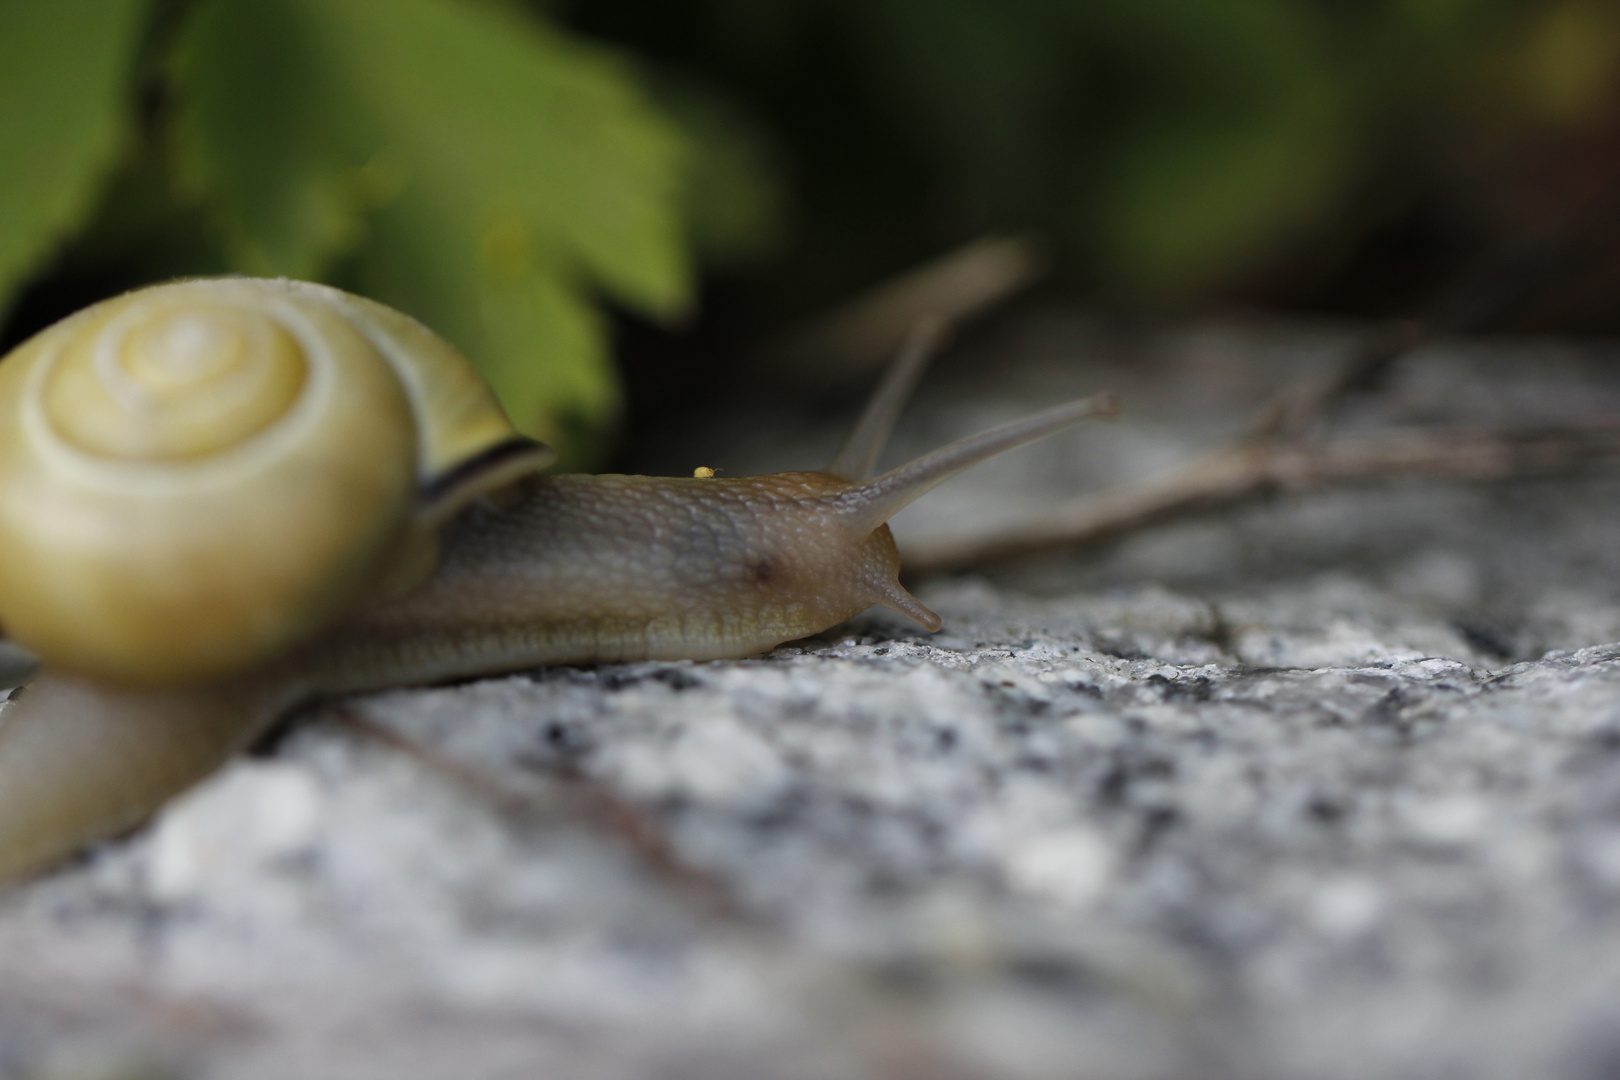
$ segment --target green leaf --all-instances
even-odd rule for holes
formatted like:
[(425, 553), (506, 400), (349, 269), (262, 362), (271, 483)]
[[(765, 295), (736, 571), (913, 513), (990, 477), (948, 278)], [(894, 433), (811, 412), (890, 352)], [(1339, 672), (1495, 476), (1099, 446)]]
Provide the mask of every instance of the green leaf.
[(691, 290), (679, 216), (684, 147), (674, 128), (645, 101), (628, 72), (608, 55), (575, 42), (509, 7), (463, 0), (203, 0), (177, 52), (176, 81), (182, 104), (179, 143), (184, 173), (218, 212), (232, 258), (246, 271), (332, 278), (416, 315), (458, 344), (491, 380), (517, 424), (552, 440), (581, 423), (600, 427), (617, 403), (594, 290), (647, 315), (670, 318), (685, 310)]
[(17, 287), (93, 212), (101, 184), (128, 137), (131, 72), (143, 29), (149, 0), (5, 0), (0, 5), (0, 314)]

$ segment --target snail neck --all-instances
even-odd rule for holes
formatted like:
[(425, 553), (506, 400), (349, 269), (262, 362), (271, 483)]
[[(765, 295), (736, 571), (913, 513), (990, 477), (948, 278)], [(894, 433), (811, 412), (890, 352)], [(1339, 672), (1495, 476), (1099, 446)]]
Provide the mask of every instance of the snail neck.
[(705, 479), (607, 475), (536, 477), (497, 507), (479, 507), (445, 531), (442, 565), (424, 585), (403, 598), (365, 610), (304, 653), (321, 670), (320, 687), (329, 690), (446, 679), (547, 664), (652, 659), (712, 659), (748, 656), (826, 629), (876, 604), (890, 606), (935, 629), (939, 620), (898, 585), (898, 553), (887, 527), (855, 528), (841, 508), (851, 485), (838, 477), (808, 472), (749, 478)]

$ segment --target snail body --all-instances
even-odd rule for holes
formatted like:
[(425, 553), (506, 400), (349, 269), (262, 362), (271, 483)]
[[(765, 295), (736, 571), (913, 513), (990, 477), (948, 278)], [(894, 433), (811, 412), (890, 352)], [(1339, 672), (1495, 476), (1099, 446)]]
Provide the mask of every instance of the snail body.
[(898, 553), (886, 527), (864, 530), (840, 518), (835, 503), (850, 486), (819, 473), (786, 473), (772, 476), (706, 480), (620, 475), (534, 477), (500, 505), (475, 508), (447, 530), (444, 559), (432, 579), (398, 600), (361, 611), (321, 645), (330, 683), (384, 679), (371, 673), (395, 662), (440, 679), (546, 664), (659, 659), (716, 659), (752, 655), (837, 624), (875, 604), (887, 605), (936, 630), (940, 621), (898, 584)]
[[(877, 603), (937, 630), (941, 621), (899, 585), (899, 553), (884, 521), (930, 487), (982, 459), (1114, 406), (1105, 395), (1068, 404), (946, 447), (873, 479), (872, 466), (927, 353), (921, 346), (904, 353), (827, 470), (739, 478), (537, 475), (546, 451), (516, 434), (486, 389), (451, 347), (400, 313), (336, 290), (297, 282), (217, 279), (154, 287), (86, 310), (29, 340), (0, 366), (0, 626), (42, 658), (42, 674), (0, 713), (0, 882), (45, 865), (92, 840), (125, 830), (216, 767), (298, 703), (325, 695), (427, 683), (559, 663), (745, 657), (830, 627)], [(205, 384), (261, 346), (285, 371), (239, 373), (194, 403), (145, 400), (186, 382)], [(181, 432), (145, 433), (125, 413), (182, 414)], [(132, 370), (159, 390), (98, 387), (97, 377), (128, 380)], [(353, 394), (372, 399), (374, 409), (310, 398)], [(266, 406), (241, 391), (252, 382), (274, 399)], [(335, 436), (311, 418), (340, 416)], [(221, 399), (241, 416), (219, 419)], [(310, 558), (293, 558), (308, 535)]]

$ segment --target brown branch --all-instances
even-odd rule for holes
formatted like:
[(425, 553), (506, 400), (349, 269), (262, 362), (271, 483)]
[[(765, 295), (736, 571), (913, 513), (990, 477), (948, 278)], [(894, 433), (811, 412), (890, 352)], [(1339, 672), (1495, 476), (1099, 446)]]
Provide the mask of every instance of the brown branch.
[(1353, 392), (1375, 389), (1396, 360), (1436, 337), (1429, 325), (1417, 321), (1399, 320), (1373, 329), (1360, 336), (1347, 356), (1321, 377), (1305, 379), (1285, 389), (1256, 410), (1247, 427), (1244, 438), (1250, 441), (1277, 439), (1300, 440), (1312, 435), (1320, 424), (1325, 423), (1342, 400)]
[(1040, 279), (1049, 267), (1043, 245), (1035, 236), (987, 235), (897, 277), (883, 282), (808, 325), (791, 331), (781, 340), (761, 350), (753, 363), (800, 387), (834, 386), (880, 366), (894, 355), (921, 321), (938, 321), (953, 325), (962, 324)]
[(680, 860), (655, 817), (585, 773), (572, 769), (560, 769), (551, 775), (552, 784), (545, 788), (511, 785), (494, 774), (467, 763), (348, 708), (337, 707), (330, 714), (350, 728), (409, 757), (511, 815), (522, 817), (585, 821), (619, 840), (664, 882), (711, 914), (735, 918), (739, 913), (729, 892), (718, 880)]
[(1620, 455), (1620, 416), (1566, 428), (1533, 430), (1504, 428), (1398, 430), (1376, 439), (1329, 445), (1244, 439), (1201, 457), (1155, 481), (1071, 503), (1039, 521), (1005, 532), (907, 546), (904, 563), (909, 572), (924, 573), (957, 571), (1058, 547), (1073, 548), (1102, 542), (1143, 527), (1276, 492), (1301, 491), (1329, 485), (1404, 476), (1446, 477), (1469, 480), (1496, 480), (1563, 470)]
[(1336, 446), (1322, 442), (1336, 409), (1350, 394), (1375, 391), (1399, 359), (1436, 338), (1480, 327), (1517, 287), (1543, 278), (1589, 246), (1593, 225), (1620, 217), (1620, 188), (1546, 233), (1498, 245), (1431, 302), (1423, 321), (1398, 320), (1367, 331), (1329, 372), (1291, 384), (1257, 409), (1240, 436), (1156, 481), (1064, 505), (1040, 521), (985, 535), (907, 545), (904, 565), (913, 573), (957, 571), (1054, 548), (1092, 545), (1149, 525), (1276, 492), (1402, 475), (1423, 475), (1481, 480), (1555, 471), (1620, 454), (1620, 417), (1555, 430), (1493, 429), (1428, 429), (1397, 431), (1375, 441)]

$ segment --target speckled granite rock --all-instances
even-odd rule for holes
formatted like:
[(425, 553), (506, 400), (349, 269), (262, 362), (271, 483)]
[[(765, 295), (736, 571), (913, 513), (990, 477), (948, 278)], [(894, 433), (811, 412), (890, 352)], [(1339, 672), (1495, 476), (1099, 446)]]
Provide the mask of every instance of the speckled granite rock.
[[(881, 614), (753, 661), (566, 669), (356, 701), (322, 710), (168, 809), (148, 830), (0, 899), (0, 1078), (381, 1078), (494, 1077), (1079, 1080), (1201, 1078), (1605, 1077), (1620, 1071), (1620, 645), (1620, 509), (1620, 479), (1604, 474), (1484, 489), (1421, 484), (1319, 494), (1154, 530), (1095, 554), (922, 586), (947, 628), (930, 637)], [(955, 491), (1014, 503), (1073, 476), (1024, 464)], [(1539, 401), (1609, 384), (1573, 359), (1537, 369)], [(1142, 447), (1219, 435), (1149, 413), (1118, 438)], [(1438, 387), (1455, 354), (1435, 354), (1401, 384)]]

